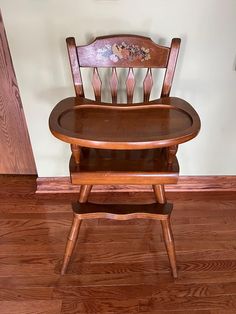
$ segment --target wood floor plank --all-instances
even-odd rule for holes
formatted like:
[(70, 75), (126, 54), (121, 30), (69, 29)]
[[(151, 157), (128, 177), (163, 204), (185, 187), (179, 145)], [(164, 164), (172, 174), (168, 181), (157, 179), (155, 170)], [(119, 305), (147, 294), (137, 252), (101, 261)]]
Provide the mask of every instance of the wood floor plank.
[(22, 288), (16, 288), (12, 287), (11, 289), (3, 289), (5, 288), (0, 289), (0, 302), (3, 301), (19, 301), (38, 300), (51, 300), (53, 297), (53, 288), (46, 287)]
[[(207, 314), (236, 313), (236, 193), (168, 193), (168, 198), (174, 202), (172, 223), (176, 246), (179, 277), (175, 281), (172, 277), (159, 222), (148, 220), (113, 221), (104, 219), (96, 219), (83, 222), (80, 232), (77, 245), (66, 275), (61, 276), (60, 271), (66, 240), (72, 220), (71, 201), (76, 200), (78, 195), (34, 195), (34, 180), (26, 177), (0, 180), (0, 249), (0, 313), (38, 314), (69, 313), (144, 313), (148, 314), (167, 313), (188, 313)], [(150, 203), (155, 198), (149, 193), (109, 193), (109, 195), (100, 192), (91, 194), (90, 200), (94, 202), (118, 202)], [(22, 180), (27, 182), (22, 185)]]
[[(188, 310), (190, 311), (186, 310), (172, 310), (174, 311), (166, 310), (156, 310), (154, 311), (149, 311), (144, 313), (147, 314), (166, 314), (164, 313), (173, 314), (214, 314), (209, 310)], [(222, 311), (221, 314), (223, 314)], [(224, 313), (226, 313), (225, 311)]]
[(151, 297), (147, 299), (131, 299), (127, 300), (107, 299), (94, 299), (82, 300), (74, 299), (63, 301), (62, 306), (62, 313), (90, 313), (94, 312), (101, 313), (145, 313), (149, 311), (167, 310), (171, 311), (175, 310), (184, 310), (188, 311), (193, 310), (210, 310), (208, 309), (221, 310), (236, 309), (236, 297), (234, 296), (201, 297), (183, 297), (171, 299), (167, 294), (165, 298)]
[[(173, 302), (173, 300), (168, 299), (168, 296), (166, 300), (162, 299), (161, 302), (158, 298), (154, 298), (150, 299), (150, 302), (147, 302), (147, 310), (172, 310), (179, 309), (184, 310), (182, 309), (189, 310), (219, 310), (223, 311), (231, 309), (236, 309), (236, 296), (230, 296), (204, 297), (182, 297)], [(145, 306), (142, 308), (145, 309)]]
[[(158, 258), (145, 261), (136, 262), (130, 261), (131, 262), (101, 263), (102, 262), (94, 263), (89, 263), (82, 261), (79, 259), (73, 259), (67, 271), (68, 274), (95, 274), (138, 273), (143, 272), (148, 273), (169, 272), (169, 263), (166, 255), (159, 256)], [(0, 278), (9, 276), (14, 273), (14, 277), (34, 274), (41, 275), (49, 275), (54, 273), (59, 274), (62, 260), (61, 254), (50, 254), (52, 255), (38, 256), (33, 255), (17, 257), (19, 256), (13, 256), (0, 258)], [(236, 271), (236, 260), (182, 260), (182, 256), (178, 256), (178, 270), (181, 272), (225, 272), (227, 271), (232, 272)]]
[(53, 274), (55, 270), (60, 268), (61, 258), (61, 254), (55, 253), (57, 254), (35, 255), (30, 254), (23, 256), (25, 255), (12, 255), (0, 256), (0, 281), (2, 277), (11, 276), (13, 273), (15, 277), (18, 276), (29, 276), (33, 274), (42, 275), (48, 275)]
[(170, 298), (168, 299), (172, 300), (176, 298), (189, 297), (208, 297), (230, 295), (236, 295), (236, 283), (216, 284), (182, 284), (174, 285), (171, 283), (162, 283), (158, 285), (142, 284), (144, 285), (134, 285), (112, 286), (112, 290), (110, 286), (79, 287), (70, 287), (68, 290), (68, 287), (57, 287), (54, 289), (53, 296), (57, 299), (65, 298), (68, 299), (73, 299), (78, 298), (79, 300), (84, 299), (103, 299), (105, 294), (107, 299), (127, 300), (127, 294), (131, 299), (138, 298), (149, 298), (151, 297), (160, 300)]
[(186, 284), (208, 284), (213, 283), (217, 284), (224, 283), (232, 283), (236, 282), (236, 276), (235, 272), (226, 271), (224, 272), (219, 272), (179, 272), (179, 276), (178, 280), (174, 280), (169, 272), (165, 272), (147, 273), (143, 272), (137, 273), (104, 274), (93, 274), (85, 275), (69, 274), (62, 276), (55, 274), (39, 276), (22, 276), (14, 277), (10, 276), (6, 277), (1, 277), (0, 284), (0, 289), (5, 288), (9, 289), (13, 288), (42, 287), (54, 287), (55, 285), (58, 287), (67, 286), (71, 287), (72, 286), (110, 286), (137, 285), (145, 284), (158, 285), (163, 282), (175, 285)]
[(39, 301), (0, 301), (0, 313), (3, 314), (59, 314), (61, 311), (61, 307), (62, 305), (60, 300), (41, 300)]
[[(169, 272), (169, 264), (168, 260), (165, 255), (164, 257), (144, 262), (116, 263), (89, 263), (74, 261), (72, 261), (67, 273), (70, 274), (93, 274), (97, 273), (101, 274), (120, 273), (135, 273), (143, 272), (148, 273), (165, 272)], [(222, 260), (192, 261), (181, 261), (179, 257), (178, 262), (178, 270), (181, 272), (219, 272), (236, 271), (236, 260)]]

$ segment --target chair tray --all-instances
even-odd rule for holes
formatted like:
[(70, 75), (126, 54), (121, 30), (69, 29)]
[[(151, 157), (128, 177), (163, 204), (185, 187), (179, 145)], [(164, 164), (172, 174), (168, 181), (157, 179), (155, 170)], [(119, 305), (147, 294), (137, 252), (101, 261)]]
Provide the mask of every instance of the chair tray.
[(163, 147), (180, 144), (196, 136), (200, 128), (200, 121), (197, 114), (191, 106), (183, 100), (167, 97), (152, 102), (132, 105), (110, 105), (102, 103), (90, 102), (90, 104), (81, 102), (81, 98), (69, 98), (62, 101), (55, 107), (50, 116), (50, 129), (54, 135), (64, 141), (84, 147), (88, 147), (108, 149), (142, 149)]

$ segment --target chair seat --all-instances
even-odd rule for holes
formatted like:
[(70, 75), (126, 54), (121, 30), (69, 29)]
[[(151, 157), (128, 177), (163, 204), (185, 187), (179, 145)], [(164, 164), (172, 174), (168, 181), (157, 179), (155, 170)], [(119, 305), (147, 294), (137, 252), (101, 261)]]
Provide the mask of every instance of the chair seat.
[(76, 184), (126, 184), (172, 184), (177, 183), (179, 171), (178, 159), (174, 157), (172, 164), (168, 164), (165, 149), (129, 150), (108, 150), (88, 148), (82, 148), (80, 158), (80, 163), (77, 165), (72, 155), (70, 162), (71, 183)]

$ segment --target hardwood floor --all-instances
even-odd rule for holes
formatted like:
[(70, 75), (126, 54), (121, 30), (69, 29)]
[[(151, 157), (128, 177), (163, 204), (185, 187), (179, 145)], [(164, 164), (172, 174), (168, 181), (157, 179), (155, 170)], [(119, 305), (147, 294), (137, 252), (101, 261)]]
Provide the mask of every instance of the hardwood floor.
[[(61, 276), (59, 272), (72, 217), (70, 201), (76, 199), (78, 195), (35, 195), (35, 177), (0, 176), (0, 313), (4, 314), (105, 313), (173, 313), (177, 314), (186, 313), (207, 314), (236, 313), (236, 192), (176, 193), (167, 195), (174, 203), (172, 222), (176, 245), (179, 278), (175, 281), (171, 275), (160, 226), (158, 222), (145, 220), (115, 221), (107, 220), (90, 220), (82, 223), (76, 250), (66, 275)], [(109, 195), (98, 192), (91, 195), (90, 201), (108, 202), (115, 201), (149, 202), (155, 199), (150, 193), (109, 193)]]

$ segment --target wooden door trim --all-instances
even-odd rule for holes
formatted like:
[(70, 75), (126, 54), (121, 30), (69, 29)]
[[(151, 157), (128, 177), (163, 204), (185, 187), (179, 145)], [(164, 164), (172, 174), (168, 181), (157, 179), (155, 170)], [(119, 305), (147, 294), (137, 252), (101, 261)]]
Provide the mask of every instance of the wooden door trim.
[(3, 21), (0, 10), (0, 64), (1, 68), (0, 77), (0, 83), (1, 87), (0, 92), (0, 135), (1, 139), (0, 144), (0, 152), (1, 156), (0, 169), (0, 174), (37, 174), (35, 162), (29, 136), (26, 122), (18, 86), (7, 39)]

